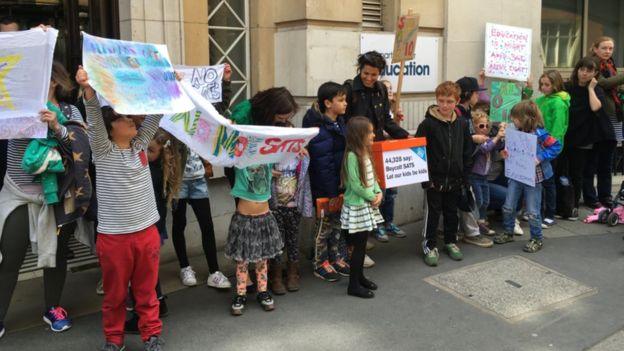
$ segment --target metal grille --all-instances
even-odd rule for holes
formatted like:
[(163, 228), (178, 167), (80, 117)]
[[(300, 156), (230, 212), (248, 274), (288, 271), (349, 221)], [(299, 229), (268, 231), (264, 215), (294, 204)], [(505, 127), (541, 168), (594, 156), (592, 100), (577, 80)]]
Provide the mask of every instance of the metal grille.
[[(74, 254), (74, 257), (68, 261), (68, 271), (78, 271), (96, 266), (98, 261), (96, 256), (92, 255), (90, 248), (87, 247), (80, 243), (72, 236), (68, 242), (69, 247)], [(37, 268), (37, 255), (32, 253), (30, 246), (29, 247), (25, 259), (20, 270), (19, 281), (26, 280), (42, 276), (42, 269)]]
[(383, 29), (382, 14), (382, 0), (362, 0), (362, 26), (366, 28)]

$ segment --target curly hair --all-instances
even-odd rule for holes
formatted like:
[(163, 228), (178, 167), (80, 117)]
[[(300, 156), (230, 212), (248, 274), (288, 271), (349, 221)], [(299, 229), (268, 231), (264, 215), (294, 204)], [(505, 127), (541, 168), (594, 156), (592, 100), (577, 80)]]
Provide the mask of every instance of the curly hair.
[(152, 140), (162, 147), (160, 159), (163, 175), (163, 191), (165, 195), (167, 203), (170, 205), (173, 199), (178, 193), (182, 182), (184, 170), (184, 166), (186, 162), (187, 149), (186, 145), (169, 133), (162, 129), (159, 129)]
[(359, 55), (357, 61), (358, 71), (361, 71), (365, 65), (368, 65), (378, 69), (380, 73), (384, 72), (387, 64), (385, 59), (384, 59), (383, 55), (376, 51), (370, 51), (363, 54)]

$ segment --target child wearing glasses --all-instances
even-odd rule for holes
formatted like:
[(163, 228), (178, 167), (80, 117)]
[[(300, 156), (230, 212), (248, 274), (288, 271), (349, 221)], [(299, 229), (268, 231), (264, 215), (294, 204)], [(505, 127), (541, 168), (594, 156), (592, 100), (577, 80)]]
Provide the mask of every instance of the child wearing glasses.
[(487, 177), (491, 163), (491, 156), (493, 151), (500, 148), (505, 134), (505, 124), (502, 122), (498, 132), (492, 139), (489, 136), (491, 126), (488, 115), (482, 111), (478, 110), (472, 112), (472, 124), (476, 135), (480, 135), (486, 137), (486, 141), (476, 146), (473, 156), (473, 165), (469, 178), (471, 186), (473, 190), (476, 204), (479, 214), (478, 222), (481, 232), (489, 232), (486, 223), (490, 195)]

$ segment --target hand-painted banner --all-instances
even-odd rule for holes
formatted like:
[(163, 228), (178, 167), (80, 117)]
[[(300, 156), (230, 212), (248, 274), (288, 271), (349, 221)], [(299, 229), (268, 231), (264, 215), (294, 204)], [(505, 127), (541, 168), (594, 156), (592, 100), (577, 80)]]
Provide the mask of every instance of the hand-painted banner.
[(235, 166), (241, 168), (251, 165), (260, 164), (275, 163), (295, 157), (310, 140), (318, 134), (318, 128), (292, 128), (261, 126), (237, 125), (219, 114), (210, 103), (203, 98), (188, 82), (182, 82), (182, 88), (197, 107), (189, 112), (163, 116), (160, 126), (172, 134), (204, 159), (217, 166)]
[(485, 70), (487, 76), (492, 77), (522, 81), (526, 81), (530, 74), (531, 68), (532, 30), (529, 28), (516, 27), (489, 23), (486, 23), (485, 52)]
[(50, 27), (46, 32), (39, 28), (24, 31), (0, 33), (0, 139), (23, 138), (42, 138), (46, 136), (47, 130), (47, 125), (40, 121), (39, 112), (46, 108), (54, 52), (58, 31)]
[(516, 83), (510, 82), (494, 81), (492, 84), (492, 92), (490, 102), (490, 118), (492, 121), (509, 122), (509, 118), (511, 110), (515, 105), (521, 101), (522, 92)]
[(537, 139), (536, 135), (525, 133), (511, 128), (507, 128), (505, 138), (505, 147), (508, 153), (508, 157), (505, 161), (505, 175), (506, 177), (531, 186), (535, 186), (536, 176), (536, 161)]
[(101, 38), (83, 32), (83, 65), (89, 76), (91, 86), (108, 101), (115, 111), (121, 114), (135, 115), (154, 114), (167, 114), (185, 112), (194, 108), (193, 104), (182, 90), (177, 80), (165, 45), (159, 45)]
[(203, 97), (211, 103), (217, 103), (222, 101), (222, 83), (224, 72), (224, 63), (219, 65), (211, 66), (176, 66), (175, 69), (179, 72), (184, 74), (183, 81), (189, 82)]

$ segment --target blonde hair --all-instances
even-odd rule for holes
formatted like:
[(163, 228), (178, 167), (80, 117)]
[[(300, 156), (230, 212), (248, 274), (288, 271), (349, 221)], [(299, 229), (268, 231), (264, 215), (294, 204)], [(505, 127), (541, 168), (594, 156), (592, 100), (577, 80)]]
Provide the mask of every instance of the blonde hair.
[(485, 111), (481, 110), (476, 110), (471, 112), (472, 120), (473, 124), (475, 124), (479, 121), (483, 119), (485, 119), (489, 121), (489, 117), (487, 113)]
[(159, 128), (152, 140), (162, 147), (160, 158), (162, 167), (163, 177), (163, 191), (165, 195), (167, 203), (170, 204), (174, 196), (177, 196), (182, 182), (185, 163), (186, 147), (183, 143), (164, 130)]

